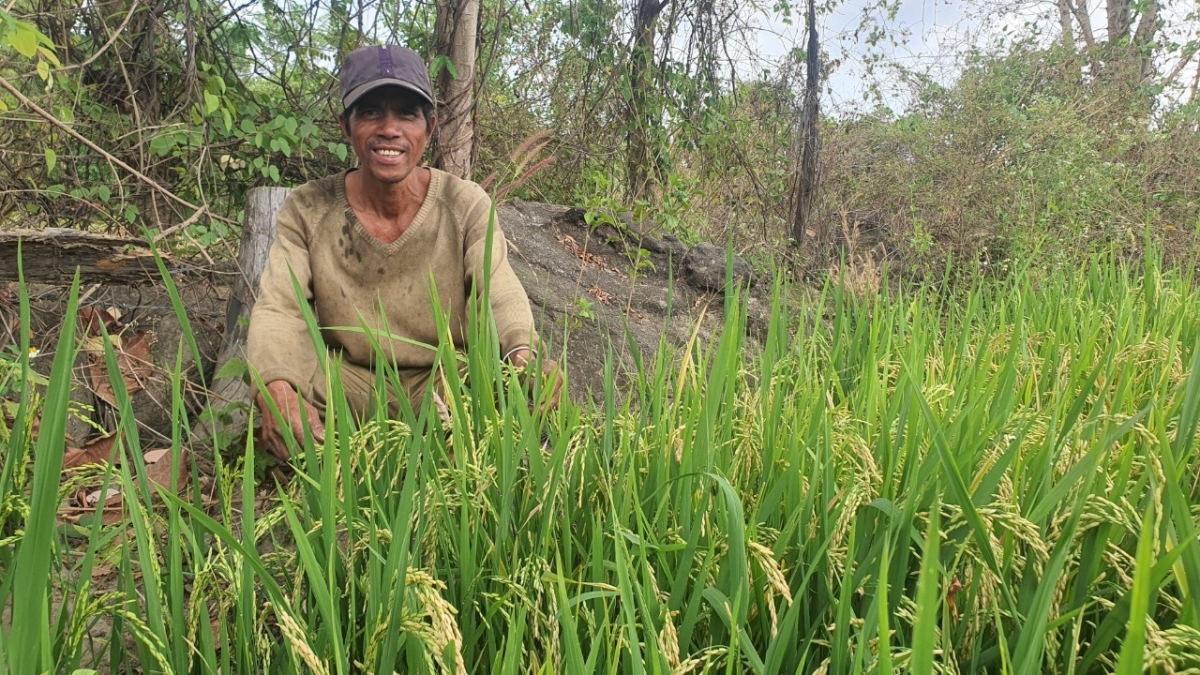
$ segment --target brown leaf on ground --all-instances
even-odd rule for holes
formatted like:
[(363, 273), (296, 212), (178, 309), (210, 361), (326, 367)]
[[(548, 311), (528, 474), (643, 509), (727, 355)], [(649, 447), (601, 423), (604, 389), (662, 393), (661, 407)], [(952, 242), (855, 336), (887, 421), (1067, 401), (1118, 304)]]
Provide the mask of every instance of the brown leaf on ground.
[(118, 327), (118, 317), (108, 310), (92, 306), (86, 306), (80, 309), (79, 313), (83, 326), (83, 334), (93, 338), (102, 336), (106, 330), (110, 335), (115, 332)]
[(92, 580), (98, 580), (107, 579), (114, 576), (118, 571), (115, 565), (105, 563), (95, 564), (92, 570)]
[(63, 459), (63, 469), (69, 469), (88, 464), (111, 462), (116, 437), (115, 433), (91, 440), (81, 448), (68, 448)]
[[(143, 389), (145, 381), (153, 375), (154, 370), (151, 349), (156, 340), (156, 334), (151, 331), (140, 330), (123, 339), (113, 339), (113, 346), (116, 352), (116, 359), (128, 392), (131, 395)], [(99, 352), (89, 346), (90, 358), (88, 369), (91, 386), (94, 392), (100, 399), (113, 406), (118, 405), (109, 378), (101, 344)]]
[(186, 457), (186, 451), (181, 451), (180, 457), (181, 463), (179, 467), (174, 467), (172, 461), (172, 451), (168, 449), (151, 450), (143, 455), (146, 463), (147, 473), (151, 480), (161, 486), (170, 490), (173, 482), (178, 486), (184, 485), (185, 476), (183, 470), (187, 465), (183, 461)]
[(593, 284), (588, 290), (590, 294), (598, 300), (602, 304), (606, 306), (611, 305), (612, 299), (612, 294), (606, 291), (596, 284)]
[[(104, 495), (99, 487), (93, 486), (80, 490), (76, 495), (71, 505), (59, 510), (60, 519), (71, 522), (78, 522), (81, 517), (95, 513), (103, 500), (104, 508), (102, 519), (104, 525), (112, 525), (121, 522), (128, 516), (123, 506), (123, 497), (120, 486), (110, 486)], [(146, 465), (146, 473), (150, 480), (158, 486), (171, 491), (173, 480), (177, 486), (184, 486), (185, 476), (183, 470), (186, 466), (186, 451), (181, 451), (179, 467), (174, 466), (170, 449), (159, 449), (146, 452), (142, 455)]]
[[(102, 490), (95, 488), (87, 488), (77, 493), (75, 500), (77, 506), (67, 509), (60, 510), (60, 515), (63, 519), (73, 522), (78, 522), (83, 515), (93, 514), (99, 509), (102, 497)], [(120, 522), (124, 517), (121, 495), (119, 488), (109, 486), (104, 497), (104, 510), (102, 516), (102, 523), (107, 526)]]
[(609, 265), (605, 259), (601, 256), (589, 253), (577, 243), (575, 239), (569, 235), (565, 235), (558, 238), (558, 240), (565, 250), (580, 259), (583, 265), (595, 267), (604, 271), (622, 276), (618, 269)]

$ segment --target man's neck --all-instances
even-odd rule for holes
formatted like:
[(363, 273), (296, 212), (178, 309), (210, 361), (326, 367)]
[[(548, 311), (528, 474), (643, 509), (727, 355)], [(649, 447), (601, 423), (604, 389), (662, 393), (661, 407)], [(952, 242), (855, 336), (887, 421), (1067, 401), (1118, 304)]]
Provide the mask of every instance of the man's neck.
[(403, 182), (390, 184), (373, 181), (362, 171), (350, 171), (346, 177), (346, 189), (348, 198), (356, 211), (368, 211), (370, 215), (389, 220), (413, 213), (420, 208), (428, 190), (430, 172), (425, 167), (416, 167)]
[(387, 184), (371, 181), (363, 171), (351, 171), (346, 176), (345, 183), (347, 198), (359, 221), (370, 234), (385, 243), (390, 243), (401, 236), (413, 222), (427, 195), (432, 174), (426, 167), (417, 167), (403, 182), (396, 184)]

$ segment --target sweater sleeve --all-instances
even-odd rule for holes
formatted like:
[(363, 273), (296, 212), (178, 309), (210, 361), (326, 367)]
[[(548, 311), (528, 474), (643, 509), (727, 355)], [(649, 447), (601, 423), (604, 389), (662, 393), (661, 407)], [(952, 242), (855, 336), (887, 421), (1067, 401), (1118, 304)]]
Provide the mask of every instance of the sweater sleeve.
[(507, 243), (499, 224), (498, 216), (493, 220), (490, 198), (480, 189), (479, 198), (467, 212), (465, 226), (465, 267), (468, 288), (483, 284), (482, 272), (489, 231), (491, 229), (491, 270), (489, 296), (502, 355), (516, 347), (524, 345), (536, 348), (538, 341), (528, 297), (520, 281), (510, 266), (507, 255)]
[(260, 281), (258, 297), (252, 311), (247, 340), (247, 360), (265, 383), (284, 379), (301, 391), (317, 371), (319, 363), (292, 281), (293, 274), (305, 301), (311, 303), (313, 296), (308, 235), (303, 220), (305, 213), (301, 189), (293, 192), (285, 201), (278, 216), (276, 237), (271, 247), (267, 264)]

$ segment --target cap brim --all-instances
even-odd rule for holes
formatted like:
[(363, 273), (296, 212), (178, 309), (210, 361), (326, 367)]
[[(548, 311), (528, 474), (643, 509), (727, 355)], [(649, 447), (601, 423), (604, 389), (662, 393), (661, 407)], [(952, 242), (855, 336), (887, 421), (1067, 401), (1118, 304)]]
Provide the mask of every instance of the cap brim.
[(380, 78), (362, 84), (354, 88), (343, 97), (343, 107), (347, 110), (360, 98), (366, 93), (383, 86), (398, 86), (414, 92), (431, 104), (435, 104), (432, 98), (418, 86), (410, 82), (395, 78)]

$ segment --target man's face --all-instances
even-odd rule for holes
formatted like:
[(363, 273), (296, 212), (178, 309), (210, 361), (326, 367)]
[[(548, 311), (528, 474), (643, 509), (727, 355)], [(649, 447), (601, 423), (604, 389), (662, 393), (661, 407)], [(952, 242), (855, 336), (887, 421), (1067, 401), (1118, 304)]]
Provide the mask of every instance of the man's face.
[(343, 119), (342, 126), (359, 160), (363, 176), (367, 180), (387, 184), (403, 183), (419, 163), (432, 134), (432, 124), (428, 124), (418, 105), (421, 98), (400, 86), (384, 86), (367, 93), (356, 102), (348, 118)]

